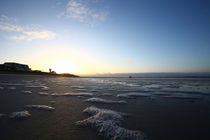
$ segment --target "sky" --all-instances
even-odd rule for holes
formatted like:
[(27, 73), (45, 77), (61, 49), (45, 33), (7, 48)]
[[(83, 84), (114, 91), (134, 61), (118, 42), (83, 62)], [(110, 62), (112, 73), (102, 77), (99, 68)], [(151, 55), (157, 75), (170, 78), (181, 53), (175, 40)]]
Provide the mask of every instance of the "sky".
[(34, 70), (38, 70), (47, 71), (50, 67), (58, 73), (67, 72), (83, 75), (88, 74), (130, 73), (165, 72), (210, 72), (210, 1), (206, 0), (0, 0), (0, 63), (9, 62), (15, 62), (27, 64)]

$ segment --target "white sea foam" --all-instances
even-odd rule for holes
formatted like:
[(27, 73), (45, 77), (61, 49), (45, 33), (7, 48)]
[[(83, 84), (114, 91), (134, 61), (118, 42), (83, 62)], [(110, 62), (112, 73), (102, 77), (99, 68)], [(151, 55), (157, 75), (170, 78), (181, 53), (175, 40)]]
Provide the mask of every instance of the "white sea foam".
[(126, 103), (126, 101), (118, 101), (108, 100), (100, 98), (90, 98), (83, 101), (85, 101), (95, 103), (106, 103), (111, 104), (115, 103), (119, 104)]
[(78, 96), (89, 97), (93, 96), (93, 93), (83, 92), (79, 92), (77, 93), (54, 93), (50, 95), (55, 96)]
[(24, 91), (21, 91), (25, 94), (32, 94), (32, 92), (28, 90)]
[(140, 131), (137, 131), (129, 130), (120, 126), (120, 123), (123, 119), (123, 115), (126, 115), (123, 113), (117, 112), (112, 110), (102, 109), (94, 107), (88, 107), (82, 112), (86, 112), (92, 115), (94, 115), (90, 117), (81, 121), (76, 122), (76, 125), (83, 126), (89, 126), (97, 129), (98, 133), (103, 136), (107, 139), (114, 140), (145, 140), (147, 139), (145, 135)]
[(24, 107), (29, 108), (31, 108), (41, 110), (43, 110), (52, 111), (56, 109), (50, 106), (44, 105), (27, 105)]
[(144, 85), (143, 88), (156, 89), (161, 89), (161, 86), (157, 84), (150, 84), (148, 85)]
[(45, 86), (41, 86), (43, 87), (40, 89), (45, 90), (49, 90), (49, 87)]
[(39, 95), (45, 95), (43, 96), (49, 95), (49, 93), (45, 92), (39, 92)]
[(78, 96), (76, 97), (83, 99), (87, 97), (84, 96)]
[(63, 96), (63, 94), (59, 93), (52, 93), (51, 96)]
[(32, 115), (27, 111), (25, 109), (24, 111), (16, 112), (14, 112), (10, 114), (10, 118), (18, 118), (16, 119), (22, 118), (26, 118)]
[(121, 112), (119, 112), (111, 110), (98, 108), (94, 106), (91, 106), (83, 110), (83, 112), (88, 113), (92, 115), (94, 115), (98, 113), (105, 112), (111, 114), (118, 114), (120, 116), (125, 116), (128, 114)]
[(71, 88), (76, 88), (83, 89), (85, 87), (83, 86), (71, 86)]
[(0, 85), (0, 90), (3, 90), (4, 88), (5, 87), (1, 87)]
[(84, 96), (88, 97), (93, 96), (93, 93), (84, 92), (80, 92), (78, 93), (65, 93), (62, 95), (67, 96)]
[(117, 97), (124, 98), (129, 98), (142, 97), (147, 97), (152, 95), (148, 93), (131, 92), (129, 93), (118, 94)]
[(81, 91), (82, 92), (86, 91), (86, 89), (74, 89), (77, 91)]
[(1, 83), (2, 85), (13, 86), (20, 86), (25, 84), (17, 83)]
[(118, 94), (117, 97), (124, 98), (135, 98), (131, 96), (130, 96), (127, 94)]
[(30, 86), (26, 86), (24, 87), (37, 88), (41, 88), (43, 90), (48, 90), (49, 88), (49, 87), (41, 85), (28, 85)]

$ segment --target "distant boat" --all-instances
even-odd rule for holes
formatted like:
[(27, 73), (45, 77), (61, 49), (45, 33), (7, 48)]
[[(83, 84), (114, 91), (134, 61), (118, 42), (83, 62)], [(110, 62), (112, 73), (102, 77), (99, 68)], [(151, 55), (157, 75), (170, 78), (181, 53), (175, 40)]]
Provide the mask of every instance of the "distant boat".
[(129, 78), (132, 78), (132, 76), (129, 76)]

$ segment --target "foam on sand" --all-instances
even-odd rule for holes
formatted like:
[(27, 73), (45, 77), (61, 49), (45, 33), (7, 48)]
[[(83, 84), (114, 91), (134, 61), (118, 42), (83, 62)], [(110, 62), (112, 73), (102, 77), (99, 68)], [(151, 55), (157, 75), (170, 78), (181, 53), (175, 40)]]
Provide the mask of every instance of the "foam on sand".
[(29, 108), (41, 110), (52, 111), (56, 109), (50, 106), (44, 105), (27, 105), (24, 107)]
[(76, 122), (76, 125), (83, 126), (89, 126), (97, 129), (98, 133), (103, 136), (107, 139), (112, 140), (145, 140), (147, 139), (145, 135), (140, 131), (137, 131), (129, 130), (120, 126), (120, 123), (123, 119), (123, 115), (127, 115), (126, 114), (119, 112), (114, 111), (112, 110), (102, 109), (91, 106), (91, 107), (86, 108), (83, 112), (86, 112), (92, 115), (94, 115), (90, 117), (81, 121)]
[(126, 103), (126, 101), (118, 101), (108, 100), (100, 98), (90, 98), (83, 101), (85, 101), (95, 103), (106, 103), (110, 104), (117, 103), (117, 104)]
[(28, 90), (24, 91), (21, 91), (25, 94), (32, 94), (32, 92)]
[(84, 96), (76, 96), (81, 99), (87, 98)]
[(20, 86), (25, 84), (17, 83), (1, 83), (1, 84), (9, 86)]
[(41, 85), (29, 85), (31, 86), (26, 86), (24, 87), (35, 88), (41, 88), (43, 90), (48, 90), (49, 88), (49, 87)]
[(83, 110), (83, 112), (93, 115), (97, 114), (98, 113), (104, 112), (112, 114), (117, 114), (121, 117), (120, 118), (123, 116), (126, 116), (128, 114), (121, 112), (119, 112), (111, 110), (98, 108), (94, 106), (91, 106)]
[(39, 92), (39, 95), (45, 95), (43, 96), (49, 95), (49, 93), (45, 92)]
[(89, 97), (93, 96), (93, 93), (81, 92), (77, 93), (54, 93), (50, 95), (55, 96), (78, 96), (76, 97), (80, 96), (81, 98), (81, 96), (85, 97)]
[(51, 96), (63, 96), (63, 94), (56, 93), (52, 93)]
[(132, 98), (141, 97), (145, 97), (152, 96), (148, 93), (143, 93), (135, 92), (132, 92), (128, 93), (118, 94), (117, 97), (124, 98)]
[(32, 115), (27, 111), (25, 109), (24, 111), (16, 112), (14, 112), (10, 114), (10, 118), (18, 119), (27, 118)]
[(78, 93), (65, 93), (62, 95), (67, 96), (83, 96), (88, 97), (93, 96), (93, 93), (84, 92), (80, 92)]
[(84, 89), (86, 87), (82, 86), (70, 86), (71, 88), (75, 88)]

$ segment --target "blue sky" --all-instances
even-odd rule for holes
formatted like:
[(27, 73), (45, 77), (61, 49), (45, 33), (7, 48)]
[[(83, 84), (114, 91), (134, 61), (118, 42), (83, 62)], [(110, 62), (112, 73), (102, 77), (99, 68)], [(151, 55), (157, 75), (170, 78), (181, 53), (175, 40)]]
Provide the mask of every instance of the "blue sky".
[(29, 64), (32, 69), (39, 69), (45, 71), (51, 68), (59, 72), (68, 72), (80, 74), (109, 73), (127, 73), (150, 72), (210, 72), (210, 2), (207, 0), (128, 0), (46, 0), (18, 0), (14, 1), (10, 0), (0, 0), (0, 63), (8, 61), (12, 61)]

